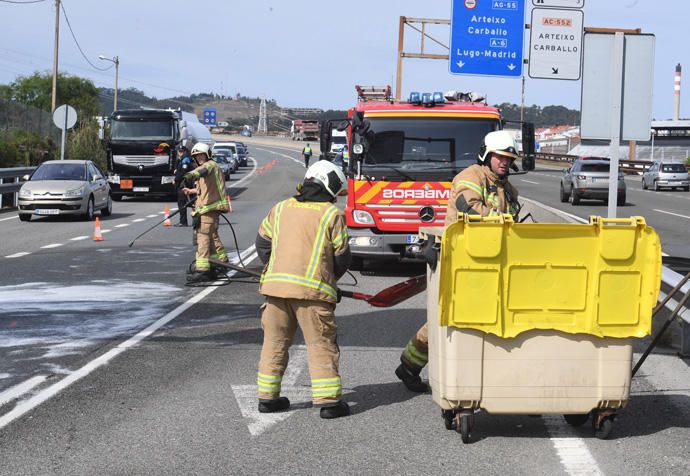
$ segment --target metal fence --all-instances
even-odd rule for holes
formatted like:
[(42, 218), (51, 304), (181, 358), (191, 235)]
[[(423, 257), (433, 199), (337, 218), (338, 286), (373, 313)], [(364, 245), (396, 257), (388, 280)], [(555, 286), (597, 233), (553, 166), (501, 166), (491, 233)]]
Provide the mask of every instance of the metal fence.
[(58, 143), (60, 138), (59, 130), (54, 126), (51, 113), (47, 111), (22, 103), (0, 99), (0, 140), (3, 135), (16, 130), (19, 130), (38, 133), (42, 137), (50, 137)]
[(17, 194), (21, 186), (24, 182), (21, 179), (24, 175), (31, 174), (36, 167), (16, 167), (10, 168), (0, 169), (0, 209), (5, 208), (14, 208), (17, 204)]
[[(652, 161), (644, 160), (619, 160), (619, 169), (623, 172), (630, 174), (641, 174), (649, 168), (653, 163)], [(567, 164), (572, 164), (577, 159), (581, 157), (576, 155), (544, 153), (537, 153), (535, 155), (537, 160), (540, 160), (554, 162), (561, 162)], [(690, 171), (690, 165), (685, 167)]]

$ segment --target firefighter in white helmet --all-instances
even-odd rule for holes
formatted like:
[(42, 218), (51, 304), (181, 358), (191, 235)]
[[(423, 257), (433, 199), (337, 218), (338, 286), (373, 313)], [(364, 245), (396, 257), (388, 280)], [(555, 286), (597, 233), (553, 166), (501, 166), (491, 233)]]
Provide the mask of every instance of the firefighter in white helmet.
[(336, 340), (337, 328), (333, 312), (339, 299), (336, 283), (349, 267), (351, 258), (344, 215), (334, 204), (339, 193), (347, 187), (346, 178), (340, 168), (328, 161), (319, 161), (308, 168), (296, 195), (275, 205), (261, 223), (256, 241), (256, 248), (260, 258), (265, 265), (259, 291), (266, 298), (261, 319), (264, 336), (258, 372), (258, 410), (263, 413), (287, 410), (291, 402), (281, 394), (281, 381), (288, 363), (288, 351), (298, 324), (302, 331), (306, 343), (314, 406), (320, 407), (321, 418), (334, 418), (349, 415), (349, 406), (342, 399), (342, 386), (339, 371), (339, 350)]
[[(493, 216), (507, 213), (512, 215), (517, 219), (520, 207), (517, 190), (508, 180), (509, 172), (514, 161), (518, 156), (516, 145), (512, 135), (505, 131), (495, 131), (487, 134), (481, 144), (477, 163), (465, 169), (453, 178), (444, 226), (452, 224), (465, 214), (485, 216)], [(401, 355), (401, 364), (394, 372), (410, 391), (423, 392), (428, 390), (427, 384), (422, 381), (419, 375), (428, 360), (428, 339), (427, 326), (425, 323), (407, 344)]]
[(194, 188), (183, 187), (182, 191), (187, 195), (197, 194), (197, 198), (192, 216), (197, 235), (197, 249), (195, 263), (195, 272), (188, 276), (187, 282), (194, 283), (210, 281), (216, 279), (211, 271), (209, 259), (215, 259), (224, 262), (228, 261), (227, 253), (220, 239), (218, 232), (220, 214), (230, 211), (226, 191), (226, 187), (223, 174), (216, 162), (210, 159), (209, 146), (203, 143), (198, 143), (192, 148), (191, 155), (198, 167), (184, 175), (184, 179), (190, 181), (196, 180), (198, 185)]

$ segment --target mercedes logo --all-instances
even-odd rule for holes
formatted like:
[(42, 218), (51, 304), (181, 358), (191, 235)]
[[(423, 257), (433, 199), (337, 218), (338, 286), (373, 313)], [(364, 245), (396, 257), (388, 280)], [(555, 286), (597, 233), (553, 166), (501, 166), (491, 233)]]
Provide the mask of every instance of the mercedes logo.
[(429, 206), (424, 206), (426, 207), (421, 208), (418, 214), (422, 222), (428, 223), (429, 222), (433, 221), (435, 217), (435, 212), (433, 208)]
[(142, 172), (143, 172), (144, 168), (144, 165), (143, 164), (139, 164), (138, 167), (139, 171)]

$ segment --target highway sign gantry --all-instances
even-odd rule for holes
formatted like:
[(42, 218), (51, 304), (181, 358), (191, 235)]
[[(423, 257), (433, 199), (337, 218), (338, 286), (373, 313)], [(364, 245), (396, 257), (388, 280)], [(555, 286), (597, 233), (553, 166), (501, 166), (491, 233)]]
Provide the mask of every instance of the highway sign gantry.
[(529, 77), (537, 79), (579, 80), (581, 75), (583, 32), (583, 11), (574, 9), (533, 8), (532, 12), (529, 54)]
[(524, 24), (524, 0), (453, 0), (452, 6), (449, 69), (450, 73), (457, 74), (514, 77), (522, 76)]

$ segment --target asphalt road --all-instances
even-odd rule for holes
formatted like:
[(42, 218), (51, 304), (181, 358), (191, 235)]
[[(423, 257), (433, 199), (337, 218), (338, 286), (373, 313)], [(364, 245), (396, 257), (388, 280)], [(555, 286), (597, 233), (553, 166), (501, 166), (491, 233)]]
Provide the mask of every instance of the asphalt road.
[[(129, 248), (128, 241), (162, 218), (162, 209), (175, 204), (153, 201), (116, 202), (113, 217), (103, 221), (104, 242), (92, 242), (93, 223), (45, 218), (27, 224), (3, 215), (0, 224), (2, 273), (0, 281), (0, 474), (461, 474), (690, 474), (690, 368), (669, 349), (658, 349), (633, 381), (630, 404), (620, 413), (611, 440), (597, 440), (588, 426), (572, 429), (559, 417), (477, 415), (472, 445), (462, 445), (459, 434), (445, 430), (439, 411), (429, 396), (408, 393), (393, 374), (402, 347), (425, 319), (426, 301), (423, 293), (391, 309), (375, 309), (359, 301), (345, 300), (337, 307), (342, 378), (354, 415), (333, 421), (320, 420), (317, 409), (311, 408), (306, 353), (301, 336), (296, 339), (283, 389), (293, 404), (289, 412), (263, 416), (256, 411), (256, 372), (262, 335), (259, 320), (260, 297), (255, 283), (243, 278), (215, 288), (184, 287), (185, 268), (193, 258), (190, 228), (157, 228)], [(238, 234), (239, 250), (247, 261), (255, 257), (251, 246), (260, 221), (274, 203), (292, 194), (304, 171), (295, 150), (250, 144), (250, 154), (260, 169), (246, 168), (228, 184), (234, 212), (228, 215)], [(343, 278), (341, 286), (372, 293), (424, 270), (413, 266), (386, 266), (359, 273)], [(523, 195), (559, 207), (553, 172), (539, 170), (516, 181)], [(234, 250), (228, 225), (220, 231), (225, 245)], [(668, 202), (651, 206), (670, 208), (682, 193), (674, 192)], [(629, 192), (630, 203), (649, 199), (641, 192)], [(683, 246), (664, 241), (664, 249)], [(590, 214), (585, 205), (576, 214)]]

